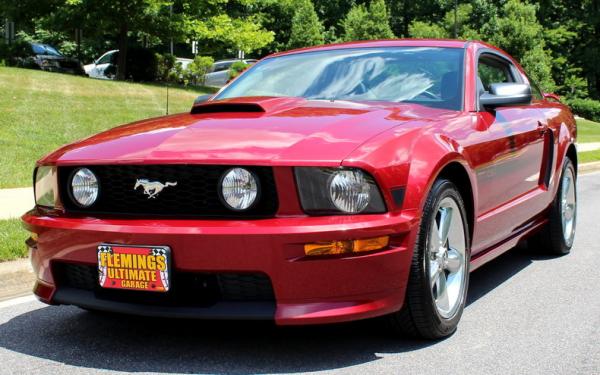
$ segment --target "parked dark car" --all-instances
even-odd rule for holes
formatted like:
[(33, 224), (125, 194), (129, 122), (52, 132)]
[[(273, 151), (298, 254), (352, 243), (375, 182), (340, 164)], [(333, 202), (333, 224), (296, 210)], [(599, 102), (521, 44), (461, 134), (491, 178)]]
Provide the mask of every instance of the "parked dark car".
[(65, 56), (54, 47), (48, 44), (34, 43), (26, 43), (22, 55), (18, 60), (18, 65), (28, 68), (39, 69), (46, 71), (83, 75), (85, 74), (83, 67), (78, 60), (71, 58)]

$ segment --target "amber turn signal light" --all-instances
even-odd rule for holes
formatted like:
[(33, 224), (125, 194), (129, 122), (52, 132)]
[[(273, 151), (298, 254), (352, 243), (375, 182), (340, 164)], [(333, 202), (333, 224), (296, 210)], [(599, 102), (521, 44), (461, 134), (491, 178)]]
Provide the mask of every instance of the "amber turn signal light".
[(388, 246), (389, 242), (389, 236), (382, 236), (373, 238), (355, 240), (333, 241), (326, 241), (317, 243), (305, 244), (304, 249), (306, 255), (311, 256), (330, 255), (347, 254), (379, 250)]

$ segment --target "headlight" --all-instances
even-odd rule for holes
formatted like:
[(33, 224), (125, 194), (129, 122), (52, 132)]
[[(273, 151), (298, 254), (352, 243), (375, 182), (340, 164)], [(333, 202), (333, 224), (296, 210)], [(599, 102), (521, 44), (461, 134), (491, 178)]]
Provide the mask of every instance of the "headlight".
[(257, 178), (249, 171), (243, 168), (232, 168), (225, 173), (222, 178), (220, 183), (221, 197), (225, 203), (230, 209), (238, 211), (247, 209), (253, 206), (257, 199), (259, 192), (259, 183)]
[(369, 203), (370, 199), (370, 193), (371, 187), (362, 171), (356, 170), (342, 170), (334, 172), (329, 185), (329, 193), (333, 204), (341, 211), (349, 213), (357, 213), (363, 211)]
[(35, 171), (35, 177), (34, 192), (36, 205), (53, 208), (55, 207), (58, 196), (57, 185), (56, 168), (49, 166), (40, 166)]
[(321, 168), (301, 167), (295, 169), (296, 178), (301, 202), (304, 211), (310, 214), (327, 214), (346, 213), (350, 214), (363, 213), (380, 213), (385, 212), (386, 208), (378, 188), (374, 180), (371, 176), (359, 169)]
[(89, 207), (98, 199), (99, 187), (98, 179), (92, 171), (87, 168), (80, 168), (73, 173), (71, 179), (71, 196), (75, 203), (82, 207)]

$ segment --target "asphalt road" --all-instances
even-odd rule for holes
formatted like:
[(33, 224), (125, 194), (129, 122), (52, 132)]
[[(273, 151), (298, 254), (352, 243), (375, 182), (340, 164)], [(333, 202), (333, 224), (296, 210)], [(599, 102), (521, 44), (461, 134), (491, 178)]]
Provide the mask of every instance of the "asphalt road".
[(316, 327), (277, 328), (267, 323), (235, 323), (189, 322), (94, 314), (72, 307), (48, 307), (29, 298), (0, 302), (0, 373), (32, 374), (133, 372), (249, 374), (254, 373), (295, 373), (321, 371), (349, 374), (391, 373), (396, 374), (600, 374), (600, 181), (600, 173), (580, 176), (578, 234), (571, 255), (557, 258), (534, 256), (515, 249), (472, 274), (468, 303), (458, 331), (451, 337), (437, 343), (389, 337), (375, 321)]

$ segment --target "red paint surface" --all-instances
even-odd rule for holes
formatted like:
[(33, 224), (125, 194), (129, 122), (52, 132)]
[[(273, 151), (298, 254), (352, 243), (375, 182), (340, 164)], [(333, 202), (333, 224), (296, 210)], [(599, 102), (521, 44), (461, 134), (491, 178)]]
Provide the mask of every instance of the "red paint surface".
[[(423, 204), (432, 183), (444, 168), (454, 163), (467, 174), (473, 194), (464, 198), (474, 208), (470, 219), (472, 236), (472, 266), (477, 267), (508, 249), (539, 226), (557, 190), (561, 167), (568, 148), (576, 139), (575, 121), (568, 108), (554, 100), (540, 99), (530, 105), (499, 109), (496, 113), (476, 111), (476, 55), (481, 48), (490, 48), (511, 59), (501, 51), (479, 42), (405, 40), (365, 42), (319, 47), (299, 51), (328, 48), (407, 46), (441, 46), (465, 49), (464, 111), (439, 110), (411, 104), (311, 101), (295, 98), (239, 98), (226, 101), (255, 104), (264, 109), (262, 113), (226, 113), (182, 114), (146, 120), (119, 127), (62, 148), (38, 161), (44, 165), (193, 163), (273, 166), (280, 203), (276, 218), (256, 220), (158, 220), (111, 218), (75, 218), (58, 212), (51, 215), (33, 210), (23, 217), (26, 227), (39, 235), (38, 249), (32, 252), (32, 261), (39, 280), (38, 296), (50, 303), (54, 281), (49, 264), (55, 260), (95, 264), (97, 245), (102, 242), (171, 246), (174, 270), (263, 272), (272, 279), (277, 301), (276, 321), (280, 324), (320, 323), (364, 318), (396, 311), (402, 306), (410, 261)], [(295, 186), (292, 166), (340, 166), (361, 167), (374, 176), (390, 211), (386, 214), (346, 216), (308, 217), (301, 210)], [(391, 248), (381, 252), (345, 258), (302, 260), (302, 245), (307, 242), (366, 238), (392, 235)], [(393, 203), (390, 188), (406, 187), (404, 203), (400, 207)], [(544, 184), (547, 162), (552, 165), (549, 187)]]

